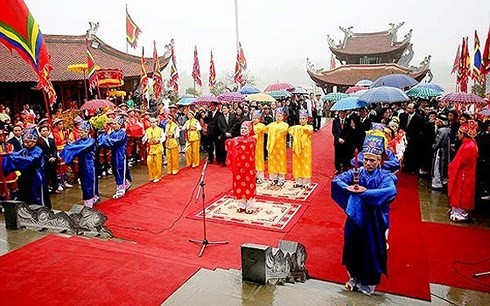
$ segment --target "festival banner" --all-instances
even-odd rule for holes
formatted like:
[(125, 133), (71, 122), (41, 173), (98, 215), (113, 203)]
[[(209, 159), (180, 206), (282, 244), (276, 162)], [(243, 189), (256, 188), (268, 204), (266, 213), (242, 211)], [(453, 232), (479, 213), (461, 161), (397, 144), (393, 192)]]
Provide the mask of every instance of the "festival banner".
[(49, 52), (38, 24), (30, 12), (23, 0), (0, 0), (0, 6), (3, 10), (0, 14), (0, 43), (6, 46), (11, 52), (14, 50), (21, 56), (23, 60), (30, 64), (33, 68), (38, 77), (38, 83), (35, 89), (39, 90), (42, 89), (47, 93), (49, 102), (52, 105), (56, 100), (57, 96), (50, 79), (49, 73), (52, 69)]
[(481, 71), (482, 59), (480, 49), (480, 42), (477, 33), (476, 29), (475, 31), (474, 42), (474, 57), (472, 73), (472, 79), (473, 79), (475, 83), (477, 83), (481, 84), (483, 79), (481, 75)]
[(210, 56), (210, 65), (209, 82), (209, 88), (210, 88), (214, 87), (216, 79), (216, 74), (215, 67), (212, 50), (211, 49)]
[(176, 63), (176, 59), (174, 46), (172, 43), (171, 48), (171, 52), (170, 71), (170, 78), (169, 83), (170, 87), (172, 87), (175, 92), (178, 93), (178, 88), (179, 90), (178, 83), (179, 75), (177, 70)]
[(458, 71), (460, 63), (460, 57), (461, 53), (460, 49), (460, 45), (458, 45), (458, 47), (455, 59), (453, 65), (453, 67), (451, 71), (451, 74), (453, 74)]
[(141, 29), (137, 26), (129, 15), (127, 5), (126, 6), (126, 38), (128, 43), (132, 48), (136, 49), (138, 36), (142, 33)]
[(90, 88), (96, 88), (98, 84), (98, 77), (96, 72), (97, 70), (95, 65), (95, 61), (91, 52), (90, 49), (89, 43), (87, 38), (85, 38), (86, 49), (87, 57), (87, 66), (89, 85)]
[(467, 92), (467, 85), (470, 74), (470, 59), (468, 47), (468, 37), (464, 38), (463, 39), (462, 47), (461, 52), (460, 63), (458, 71), (458, 77), (460, 89), (461, 92)]
[(197, 46), (195, 46), (194, 53), (194, 59), (192, 75), (194, 82), (200, 86), (202, 86), (201, 76), (200, 71), (200, 66), (198, 57)]
[(144, 95), (148, 90), (148, 78), (146, 69), (145, 65), (144, 52), (144, 47), (142, 47), (141, 66), (140, 88), (142, 95)]
[(161, 72), (160, 73), (161, 67), (159, 61), (159, 60), (156, 47), (156, 42), (154, 41), (153, 62), (153, 76), (152, 74), (153, 82), (153, 91), (156, 99), (157, 98), (161, 95), (161, 94), (163, 90), (163, 78)]
[(481, 72), (484, 77), (488, 74), (490, 73), (490, 26), (489, 28), (485, 45), (483, 53), (482, 61)]

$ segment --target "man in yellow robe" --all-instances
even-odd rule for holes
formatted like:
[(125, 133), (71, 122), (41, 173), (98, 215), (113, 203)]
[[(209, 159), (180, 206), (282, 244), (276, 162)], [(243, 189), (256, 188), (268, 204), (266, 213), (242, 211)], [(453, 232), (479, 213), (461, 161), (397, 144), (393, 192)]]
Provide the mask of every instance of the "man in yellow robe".
[(311, 137), (313, 133), (313, 127), (307, 124), (308, 120), (308, 115), (307, 111), (300, 111), (299, 124), (289, 128), (289, 134), (293, 137), (292, 148), (293, 153), (292, 156), (292, 172), (295, 182), (294, 187), (299, 188), (306, 187), (311, 182), (312, 172), (312, 146)]
[(148, 151), (147, 152), (147, 163), (149, 174), (149, 180), (157, 183), (161, 179), (162, 175), (163, 144), (165, 140), (165, 134), (162, 128), (158, 127), (158, 119), (154, 118), (150, 118), (150, 127), (146, 129), (145, 134), (143, 138), (143, 143), (147, 144)]
[(168, 121), (165, 129), (165, 133), (167, 138), (165, 146), (166, 150), (167, 164), (167, 174), (177, 174), (179, 171), (179, 145), (178, 138), (180, 135), (180, 131), (178, 126), (176, 122), (175, 116), (170, 112), (167, 117)]
[(264, 124), (259, 121), (262, 119), (262, 114), (260, 110), (255, 110), (252, 115), (253, 129), (254, 136), (257, 140), (255, 152), (255, 158), (256, 178), (257, 184), (262, 184), (264, 181), (265, 162), (264, 149), (264, 136), (267, 128)]
[(275, 117), (276, 121), (271, 123), (267, 127), (268, 141), (267, 145), (268, 155), (268, 164), (269, 178), (272, 182), (272, 185), (283, 186), (285, 181), (285, 175), (287, 171), (286, 138), (289, 126), (287, 123), (283, 122), (284, 118), (284, 112), (282, 108), (277, 108), (275, 111)]
[(193, 111), (189, 111), (187, 115), (188, 119), (185, 123), (183, 127), (186, 133), (186, 144), (185, 149), (186, 165), (194, 168), (199, 166), (200, 160), (200, 132), (202, 128), (198, 120), (194, 117), (195, 115)]

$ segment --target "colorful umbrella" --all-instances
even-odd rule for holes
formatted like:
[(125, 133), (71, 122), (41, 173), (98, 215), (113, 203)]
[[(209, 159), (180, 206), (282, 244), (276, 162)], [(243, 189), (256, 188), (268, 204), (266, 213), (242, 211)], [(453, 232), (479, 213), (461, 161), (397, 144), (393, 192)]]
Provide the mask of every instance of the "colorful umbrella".
[(225, 92), (217, 97), (220, 102), (225, 102), (232, 103), (236, 102), (240, 103), (244, 101), (245, 101), (245, 99), (243, 95), (238, 92)]
[(358, 97), (346, 97), (348, 98), (344, 98), (337, 101), (330, 110), (333, 111), (340, 111), (357, 109), (368, 105), (366, 102), (360, 101)]
[(460, 92), (458, 93), (450, 93), (445, 95), (441, 100), (453, 103), (460, 104), (476, 104), (483, 105), (488, 103), (482, 98), (472, 93), (468, 93)]
[(382, 87), (377, 87), (369, 89), (366, 93), (359, 97), (359, 100), (369, 103), (369, 104), (374, 103), (391, 103), (409, 101), (409, 97), (401, 90), (397, 88), (393, 87), (385, 86), (380, 86)]
[(285, 90), (281, 91), (273, 91), (266, 93), (276, 99), (280, 99), (287, 98), (292, 96), (292, 93), (288, 91), (284, 91)]
[(349, 94), (357, 92), (357, 91), (366, 90), (366, 87), (360, 86), (352, 86), (348, 88), (345, 93)]
[(358, 81), (355, 85), (355, 86), (370, 87), (373, 82), (370, 80), (365, 79)]
[(372, 83), (370, 87), (372, 88), (384, 86), (393, 87), (401, 89), (405, 89), (406, 87), (410, 87), (415, 85), (418, 84), (418, 81), (408, 75), (402, 74), (391, 74), (380, 77)]
[(107, 107), (112, 108), (116, 107), (114, 106), (116, 105), (108, 100), (102, 99), (93, 99), (95, 100), (90, 100), (84, 103), (80, 108), (82, 110), (92, 110), (103, 109)]
[(197, 98), (191, 97), (185, 97), (180, 99), (179, 99), (177, 103), (175, 104), (178, 105), (183, 106), (187, 106), (193, 104), (196, 99)]
[(243, 86), (239, 92), (243, 95), (245, 95), (259, 93), (260, 91), (259, 89), (254, 87), (248, 86)]
[(341, 99), (348, 97), (348, 94), (344, 93), (329, 93), (321, 98), (323, 99), (321, 100), (326, 101), (331, 101), (335, 102)]
[(261, 103), (270, 103), (276, 101), (273, 97), (268, 94), (262, 93), (258, 93), (256, 94), (252, 94), (247, 96), (246, 99), (248, 101), (253, 101)]
[(277, 91), (286, 90), (290, 90), (294, 89), (294, 86), (289, 83), (275, 83), (277, 84), (272, 84), (266, 87), (264, 91), (265, 92)]
[(201, 106), (210, 105), (212, 102), (219, 103), (219, 102), (215, 95), (211, 93), (205, 93), (198, 97), (194, 102), (196, 106)]
[(299, 94), (301, 95), (308, 94), (306, 90), (307, 89), (305, 89), (301, 87), (295, 87), (297, 88), (293, 88), (295, 89), (290, 92), (293, 94)]
[(427, 98), (436, 97), (441, 95), (441, 92), (435, 90), (428, 87), (422, 87), (416, 86), (405, 92), (408, 96), (412, 98)]
[(441, 85), (433, 83), (420, 83), (414, 87), (429, 88), (439, 92), (444, 92), (444, 90)]

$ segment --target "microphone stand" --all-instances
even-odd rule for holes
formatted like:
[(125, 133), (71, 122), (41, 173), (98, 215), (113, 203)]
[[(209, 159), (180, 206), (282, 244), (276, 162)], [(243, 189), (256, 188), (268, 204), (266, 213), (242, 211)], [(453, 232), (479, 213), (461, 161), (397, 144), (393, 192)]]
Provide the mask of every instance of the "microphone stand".
[(205, 182), (204, 178), (206, 169), (208, 164), (208, 159), (206, 159), (205, 163), (202, 170), (199, 182), (199, 188), (197, 192), (195, 200), (195, 204), (197, 204), (200, 194), (202, 194), (202, 204), (203, 226), (203, 240), (197, 239), (189, 239), (189, 242), (201, 244), (201, 248), (198, 256), (201, 257), (207, 245), (217, 245), (228, 244), (228, 241), (208, 241), (207, 236), (206, 220), (205, 201), (205, 189), (204, 191)]

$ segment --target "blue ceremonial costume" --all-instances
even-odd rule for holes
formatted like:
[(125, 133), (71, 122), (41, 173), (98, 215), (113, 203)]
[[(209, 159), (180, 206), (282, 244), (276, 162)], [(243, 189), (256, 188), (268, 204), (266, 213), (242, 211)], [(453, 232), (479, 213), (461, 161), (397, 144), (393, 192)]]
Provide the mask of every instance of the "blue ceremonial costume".
[(79, 173), (82, 191), (82, 196), (85, 206), (92, 207), (98, 199), (98, 180), (95, 168), (95, 158), (96, 144), (94, 139), (90, 138), (83, 139), (80, 139), (70, 144), (66, 145), (60, 154), (66, 164), (71, 164), (76, 157), (78, 157), (79, 169)]
[[(45, 161), (42, 149), (37, 146), (30, 148), (24, 148), (3, 157), (2, 169), (5, 174), (20, 170), (21, 174), (18, 179), (18, 186), (19, 188), (18, 199), (29, 204), (35, 204), (45, 206), (51, 209), (51, 204), (49, 194), (47, 177), (44, 171), (44, 165)], [(33, 141), (37, 141), (38, 136), (35, 128), (29, 128), (24, 131), (23, 139), (28, 139)]]
[[(347, 216), (344, 232), (344, 243), (342, 264), (346, 266), (351, 279), (346, 285), (351, 290), (356, 288), (367, 294), (374, 293), (374, 286), (380, 283), (381, 273), (387, 274), (387, 247), (385, 233), (389, 227), (389, 205), (394, 199), (397, 193), (396, 187), (397, 179), (395, 175), (386, 170), (382, 169), (379, 166), (370, 171), (363, 167), (359, 168), (359, 185), (365, 187), (366, 191), (359, 193), (350, 192), (347, 187), (354, 184), (354, 170), (349, 170), (334, 178), (331, 185), (331, 192), (333, 200), (344, 210)], [(364, 154), (369, 157), (376, 157), (380, 159), (384, 149), (384, 142), (382, 137), (367, 135), (363, 149)], [(372, 153), (373, 149), (368, 146), (373, 144), (372, 138), (382, 145), (377, 148), (376, 154)]]

